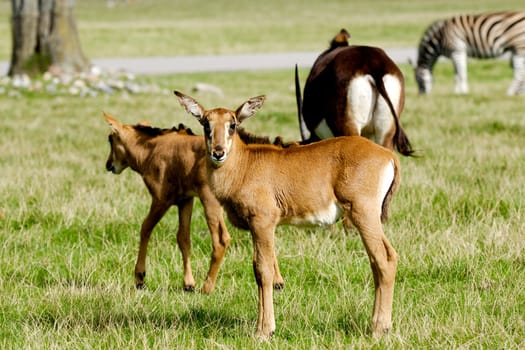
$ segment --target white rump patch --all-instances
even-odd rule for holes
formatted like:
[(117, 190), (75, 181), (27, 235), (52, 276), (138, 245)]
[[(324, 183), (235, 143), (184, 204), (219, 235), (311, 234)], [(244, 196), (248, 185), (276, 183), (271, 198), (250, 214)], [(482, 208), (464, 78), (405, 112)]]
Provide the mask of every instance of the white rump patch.
[(384, 199), (394, 180), (395, 173), (394, 160), (392, 159), (388, 164), (384, 171), (384, 172), (380, 187), (380, 194), (379, 192), (381, 203)]
[[(360, 135), (366, 137), (379, 144), (384, 144), (386, 135), (390, 134), (395, 124), (391, 111), (385, 99), (379, 93), (372, 75), (362, 75), (351, 80), (348, 85), (347, 100), (348, 107), (346, 113), (348, 119), (352, 120)], [(397, 110), (401, 96), (402, 85), (398, 78), (390, 74), (387, 74), (382, 77), (382, 81), (389, 99), (391, 100), (393, 107)]]
[[(384, 144), (386, 136), (393, 130), (395, 130), (395, 123), (394, 116), (385, 98), (378, 94), (376, 107), (374, 113), (374, 121), (373, 121), (375, 132), (375, 141), (380, 144)], [(397, 77), (387, 74), (382, 78), (385, 89), (394, 109), (399, 118), (399, 115), (398, 107), (401, 96), (401, 85)]]
[(368, 75), (363, 75), (350, 80), (347, 92), (347, 100), (348, 106), (347, 115), (350, 115), (355, 122), (359, 132), (361, 135), (361, 130), (371, 123), (373, 116), (374, 107), (376, 103), (377, 96), (377, 92), (375, 88), (372, 88), (373, 84), (373, 78)]
[(396, 113), (398, 113), (397, 109), (397, 105), (398, 107), (401, 96), (401, 88), (402, 90), (401, 84), (398, 78), (392, 75), (388, 74), (387, 74), (382, 78), (385, 88), (394, 108), (396, 111)]

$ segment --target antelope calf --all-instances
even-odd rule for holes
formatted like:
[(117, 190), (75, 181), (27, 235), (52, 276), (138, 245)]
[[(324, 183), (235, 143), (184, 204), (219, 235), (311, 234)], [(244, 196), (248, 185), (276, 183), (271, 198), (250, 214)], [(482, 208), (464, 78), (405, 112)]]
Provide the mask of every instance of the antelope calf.
[[(142, 288), (145, 282), (147, 246), (153, 229), (171, 206), (177, 205), (179, 215), (179, 225), (177, 233), (177, 242), (183, 257), (184, 278), (183, 283), (184, 290), (193, 291), (195, 287), (190, 261), (190, 251), (191, 247), (190, 228), (194, 197), (198, 196), (204, 208), (205, 215), (212, 240), (212, 255), (206, 280), (201, 291), (208, 294), (213, 290), (221, 263), (230, 240), (230, 236), (224, 221), (222, 208), (208, 186), (205, 163), (206, 148), (203, 137), (195, 135), (188, 129), (181, 126), (177, 129), (161, 129), (142, 124), (133, 125), (125, 125), (105, 112), (104, 117), (110, 126), (111, 132), (109, 136), (110, 152), (106, 165), (108, 171), (119, 174), (129, 167), (141, 175), (152, 199), (150, 210), (142, 225), (139, 251), (135, 269), (135, 284), (137, 288)], [(270, 142), (268, 138), (259, 137), (243, 132), (243, 137), (251, 142)], [(284, 283), (275, 260), (275, 287), (281, 289)]]
[(298, 225), (302, 224), (319, 225), (332, 224), (341, 217), (348, 217), (359, 231), (369, 257), (375, 285), (375, 298), (371, 326), (374, 335), (380, 335), (390, 330), (394, 285), (398, 256), (383, 232), (382, 223), (387, 217), (388, 205), (400, 182), (399, 160), (393, 152), (362, 137), (345, 137), (333, 138), (308, 145), (285, 148), (280, 148), (270, 145), (248, 145), (243, 142), (236, 131), (239, 124), (256, 113), (264, 102), (265, 96), (251, 98), (235, 110), (220, 108), (207, 110), (191, 97), (175, 91), (182, 106), (203, 125), (206, 143), (206, 168), (210, 188), (227, 213), (232, 224), (251, 231), (254, 245), (253, 262), (255, 277), (258, 287), (258, 308), (257, 335), (269, 339), (276, 329), (273, 304), (273, 288), (274, 270), (271, 264), (275, 261), (274, 244), (275, 229), (277, 225), (286, 224)]
[(142, 224), (139, 251), (135, 269), (135, 284), (137, 288), (142, 288), (145, 282), (147, 246), (153, 229), (171, 206), (176, 205), (179, 213), (179, 225), (177, 233), (177, 242), (183, 258), (184, 277), (183, 286), (185, 291), (194, 291), (195, 283), (191, 268), (190, 257), (191, 242), (190, 235), (190, 226), (194, 199), (197, 195), (202, 202), (212, 239), (213, 250), (209, 270), (202, 291), (208, 294), (213, 290), (219, 269), (230, 240), (229, 234), (223, 219), (223, 211), (207, 184), (204, 162), (205, 149), (202, 137), (196, 136), (182, 128), (169, 130), (154, 128), (143, 124), (133, 125), (124, 125), (105, 112), (104, 116), (111, 129), (109, 140), (111, 149), (106, 165), (107, 170), (117, 174), (129, 167), (141, 175), (152, 199), (149, 212)]
[(405, 93), (404, 78), (401, 71), (381, 48), (366, 46), (349, 46), (348, 41), (350, 34), (343, 28), (332, 40), (329, 48), (318, 56), (312, 67), (304, 87), (304, 99), (302, 101), (297, 66), (295, 72), (297, 106), (302, 140), (309, 142), (336, 136), (351, 136), (360, 135), (370, 139), (381, 145), (390, 149), (396, 148), (401, 154), (408, 156), (412, 154), (413, 150), (408, 138), (398, 122), (404, 106)]

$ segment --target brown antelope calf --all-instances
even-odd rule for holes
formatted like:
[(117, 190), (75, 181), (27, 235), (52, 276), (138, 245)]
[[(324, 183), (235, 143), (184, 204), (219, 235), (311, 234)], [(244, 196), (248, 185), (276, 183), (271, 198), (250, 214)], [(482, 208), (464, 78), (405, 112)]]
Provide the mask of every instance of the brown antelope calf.
[(329, 48), (318, 56), (312, 67), (304, 87), (304, 100), (301, 102), (301, 93), (297, 69), (295, 71), (296, 95), (301, 135), (303, 140), (309, 142), (336, 136), (349, 136), (362, 135), (391, 150), (395, 148), (402, 154), (408, 156), (413, 153), (412, 147), (399, 122), (400, 115), (404, 107), (405, 91), (403, 74), (394, 62), (380, 48), (365, 46), (349, 46), (348, 41), (350, 34), (343, 28), (333, 39)]
[(251, 231), (254, 245), (253, 266), (258, 289), (258, 311), (257, 334), (268, 340), (276, 329), (274, 315), (272, 282), (274, 278), (272, 263), (275, 259), (274, 246), (275, 226), (282, 224), (298, 225), (302, 224), (321, 225), (330, 224), (343, 216), (348, 217), (358, 230), (369, 257), (375, 285), (375, 298), (371, 325), (374, 335), (380, 335), (390, 330), (394, 285), (398, 256), (383, 232), (382, 223), (387, 217), (388, 205), (400, 182), (399, 160), (393, 152), (362, 137), (345, 137), (333, 138), (303, 146), (280, 148), (270, 145), (247, 145), (241, 140), (236, 131), (238, 125), (255, 114), (264, 102), (264, 96), (251, 98), (235, 110), (220, 108), (206, 110), (193, 98), (175, 91), (181, 105), (201, 123), (205, 132), (207, 169), (210, 188), (225, 209), (232, 224)]
[[(190, 251), (191, 247), (190, 228), (194, 197), (198, 196), (201, 200), (212, 239), (212, 255), (206, 280), (201, 291), (209, 294), (214, 288), (218, 272), (230, 239), (223, 217), (223, 211), (219, 203), (212, 193), (207, 183), (205, 160), (206, 149), (203, 137), (195, 135), (188, 129), (181, 126), (177, 129), (158, 129), (143, 124), (131, 125), (124, 125), (108, 114), (103, 114), (111, 129), (109, 140), (111, 149), (106, 165), (107, 170), (117, 174), (129, 167), (141, 175), (152, 198), (150, 210), (142, 225), (139, 251), (135, 269), (135, 283), (137, 288), (143, 288), (146, 271), (146, 262), (147, 246), (153, 229), (171, 206), (177, 205), (179, 214), (179, 225), (177, 235), (177, 242), (183, 257), (184, 278), (183, 283), (185, 291), (193, 291), (195, 287), (190, 261)], [(274, 264), (276, 270), (275, 288), (282, 288), (284, 283), (275, 260)], [(248, 142), (269, 142), (269, 138), (257, 137), (243, 133)]]
[(212, 239), (213, 251), (209, 271), (201, 291), (208, 293), (213, 290), (220, 265), (230, 240), (229, 234), (223, 219), (223, 212), (219, 203), (211, 192), (207, 183), (204, 162), (205, 148), (201, 138), (185, 131), (159, 129), (140, 124), (134, 126), (124, 125), (105, 112), (104, 116), (111, 128), (109, 139), (111, 149), (106, 165), (107, 170), (117, 174), (129, 167), (141, 175), (152, 198), (149, 212), (142, 224), (139, 252), (135, 268), (135, 284), (137, 288), (143, 288), (145, 280), (147, 246), (153, 229), (172, 205), (177, 205), (179, 214), (179, 225), (177, 233), (177, 242), (183, 258), (184, 278), (183, 282), (184, 290), (191, 291), (196, 287), (190, 264), (190, 251), (191, 247), (190, 228), (194, 197), (198, 196), (202, 202)]

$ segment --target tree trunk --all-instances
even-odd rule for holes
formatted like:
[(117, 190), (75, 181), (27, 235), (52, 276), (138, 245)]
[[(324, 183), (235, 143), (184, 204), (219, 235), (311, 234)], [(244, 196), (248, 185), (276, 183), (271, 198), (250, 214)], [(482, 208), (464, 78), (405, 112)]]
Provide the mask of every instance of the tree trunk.
[(33, 75), (50, 70), (57, 74), (69, 74), (87, 70), (91, 64), (84, 55), (81, 48), (73, 12), (74, 8), (74, 0), (12, 0), (12, 38), (13, 46), (10, 69), (8, 75), (26, 74)]

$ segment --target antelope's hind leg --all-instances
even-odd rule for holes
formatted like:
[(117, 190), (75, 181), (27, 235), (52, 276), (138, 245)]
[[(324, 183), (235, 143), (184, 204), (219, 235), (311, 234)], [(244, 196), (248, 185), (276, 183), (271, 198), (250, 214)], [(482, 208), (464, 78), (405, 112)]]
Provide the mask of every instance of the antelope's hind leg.
[(183, 284), (184, 291), (191, 292), (195, 291), (195, 282), (192, 273), (190, 257), (191, 253), (191, 242), (190, 231), (191, 219), (193, 208), (193, 198), (189, 198), (178, 204), (179, 214), (179, 225), (177, 235), (177, 242), (182, 255), (184, 275)]
[(275, 290), (280, 290), (284, 289), (284, 280), (280, 272), (276, 255), (274, 253), (274, 271), (273, 286)]
[(396, 252), (384, 234), (380, 218), (380, 209), (363, 206), (353, 205), (351, 220), (358, 229), (368, 255), (373, 275), (375, 288), (375, 296), (371, 326), (373, 335), (379, 337), (386, 333), (390, 330), (392, 322), (392, 309), (395, 279), (398, 257)]

